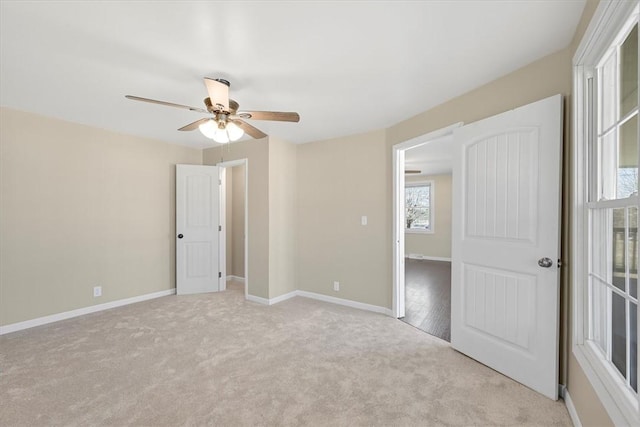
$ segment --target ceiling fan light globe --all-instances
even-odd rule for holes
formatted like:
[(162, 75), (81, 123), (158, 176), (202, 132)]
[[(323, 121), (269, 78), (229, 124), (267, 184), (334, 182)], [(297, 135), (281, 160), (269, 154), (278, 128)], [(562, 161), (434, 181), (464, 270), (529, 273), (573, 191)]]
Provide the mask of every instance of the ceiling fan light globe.
[(244, 130), (235, 124), (231, 122), (229, 122), (226, 127), (227, 133), (228, 131), (228, 136), (230, 141), (236, 141), (240, 139), (244, 134)]
[(222, 129), (216, 128), (215, 132), (212, 139), (217, 142), (220, 143), (227, 143), (231, 140), (229, 140), (229, 136), (226, 130), (227, 129)]
[(210, 139), (214, 139), (215, 141), (215, 135), (218, 129), (217, 125), (214, 120), (209, 120), (199, 125), (198, 127), (201, 133), (206, 137)]

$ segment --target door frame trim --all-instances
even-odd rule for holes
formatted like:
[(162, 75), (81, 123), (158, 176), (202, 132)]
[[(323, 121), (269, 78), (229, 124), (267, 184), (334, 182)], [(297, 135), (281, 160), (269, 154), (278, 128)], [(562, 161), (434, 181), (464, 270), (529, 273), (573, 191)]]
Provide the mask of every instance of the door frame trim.
[(446, 127), (420, 135), (392, 146), (393, 204), (392, 231), (393, 257), (392, 261), (393, 269), (392, 315), (396, 318), (405, 317), (405, 283), (404, 260), (405, 256), (404, 213), (404, 194), (405, 178), (404, 173), (405, 151), (428, 143), (436, 139), (451, 135), (455, 129), (463, 126), (464, 122), (458, 122)]
[[(231, 168), (235, 166), (245, 166), (244, 210), (244, 234), (245, 238), (244, 243), (244, 293), (245, 299), (248, 299), (249, 293), (249, 254), (248, 250), (249, 246), (249, 223), (248, 219), (249, 207), (249, 160), (248, 158), (234, 160), (216, 163), (216, 166), (220, 167), (221, 181), (225, 183), (224, 177), (227, 168)], [(220, 195), (220, 214), (222, 230), (220, 241), (220, 259), (222, 275), (221, 279), (223, 284), (220, 290), (226, 290), (226, 196), (226, 189), (221, 188)]]

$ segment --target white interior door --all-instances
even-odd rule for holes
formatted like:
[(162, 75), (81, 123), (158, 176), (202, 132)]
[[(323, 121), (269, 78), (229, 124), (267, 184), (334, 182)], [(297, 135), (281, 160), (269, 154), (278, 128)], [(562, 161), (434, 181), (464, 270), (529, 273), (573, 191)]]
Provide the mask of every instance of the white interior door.
[(176, 165), (176, 294), (187, 294), (219, 291), (219, 206), (219, 168), (215, 166), (183, 165)]
[(455, 349), (553, 399), (557, 399), (558, 365), (559, 271), (558, 265), (560, 210), (560, 159), (562, 136), (562, 95), (557, 95), (454, 130), (455, 151), (453, 173), (452, 280), (452, 308), (451, 343)]

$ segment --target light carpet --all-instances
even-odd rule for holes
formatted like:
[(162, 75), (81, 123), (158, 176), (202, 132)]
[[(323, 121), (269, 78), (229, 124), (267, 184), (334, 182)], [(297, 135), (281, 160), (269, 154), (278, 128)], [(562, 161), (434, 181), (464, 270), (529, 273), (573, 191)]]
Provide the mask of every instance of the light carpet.
[(175, 426), (182, 425), (232, 426), (320, 425), (344, 426), (517, 425), (572, 425), (563, 401), (554, 402), (451, 349), (450, 345), (391, 317), (299, 297), (269, 307), (245, 301), (240, 284), (234, 284), (229, 291), (213, 294), (166, 297), (88, 315), (0, 337), (0, 426), (99, 425)]

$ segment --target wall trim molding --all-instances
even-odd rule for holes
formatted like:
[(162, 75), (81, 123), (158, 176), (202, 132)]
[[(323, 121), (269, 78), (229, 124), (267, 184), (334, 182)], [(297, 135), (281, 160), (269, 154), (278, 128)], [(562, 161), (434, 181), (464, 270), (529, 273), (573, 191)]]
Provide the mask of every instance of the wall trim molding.
[(408, 254), (405, 258), (420, 260), (424, 260), (439, 261), (452, 262), (451, 258), (445, 257), (438, 257), (428, 256), (420, 254)]
[(288, 293), (279, 296), (274, 298), (269, 299), (269, 305), (277, 304), (277, 303), (290, 299), (299, 295), (298, 292), (300, 291), (296, 290), (295, 290)]
[(285, 294), (269, 299), (252, 295), (248, 295), (246, 299), (249, 301), (264, 305), (270, 306), (297, 296), (299, 291), (295, 290)]
[(393, 317), (393, 313), (391, 309), (379, 306), (359, 302), (316, 293), (307, 291), (298, 290), (296, 295), (303, 297), (309, 298), (331, 303), (350, 307), (382, 314)]
[(253, 302), (268, 306), (276, 304), (292, 298), (298, 296), (349, 307), (362, 310), (383, 314), (389, 316), (393, 316), (392, 310), (384, 307), (368, 304), (346, 299), (339, 298), (322, 294), (300, 290), (295, 290), (277, 297), (269, 299), (252, 295), (248, 295), (247, 300)]
[[(171, 289), (142, 295), (95, 305), (72, 310), (15, 323), (2, 326), (0, 326), (0, 335), (3, 335), (76, 317), (123, 306), (166, 296), (175, 295), (177, 289), (173, 288)], [(295, 290), (277, 297), (269, 299), (247, 294), (246, 300), (268, 306), (279, 303), (297, 296), (313, 299), (354, 308), (392, 316), (392, 310), (387, 308), (345, 299), (330, 296), (301, 290)], [(236, 280), (236, 276), (227, 276), (227, 281), (232, 277)]]
[(269, 299), (252, 295), (250, 295), (250, 294), (246, 296), (246, 300), (249, 301), (260, 304), (265, 305), (270, 305), (269, 303)]
[(227, 275), (226, 277), (226, 281), (236, 281), (240, 282), (244, 284), (245, 282), (245, 278), (243, 277), (232, 275)]
[(0, 326), (0, 335), (2, 335), (52, 323), (80, 316), (110, 309), (162, 297), (176, 294), (176, 288), (137, 296), (113, 301), (72, 310), (28, 320), (11, 324)]
[(582, 425), (573, 402), (570, 396), (570, 394), (566, 387), (562, 386), (562, 390), (561, 397), (563, 398), (574, 427), (582, 427)]

